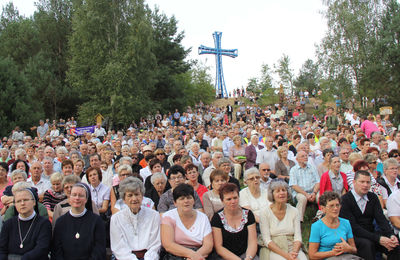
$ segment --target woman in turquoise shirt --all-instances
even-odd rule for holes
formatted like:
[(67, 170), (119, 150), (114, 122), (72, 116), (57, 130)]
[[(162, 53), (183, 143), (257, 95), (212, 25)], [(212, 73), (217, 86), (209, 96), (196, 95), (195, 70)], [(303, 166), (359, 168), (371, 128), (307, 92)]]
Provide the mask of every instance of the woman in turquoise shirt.
[(326, 214), (323, 218), (314, 223), (311, 228), (311, 232), (309, 242), (309, 255), (310, 259), (361, 259), (355, 255), (357, 252), (350, 223), (347, 219), (339, 218), (340, 206), (340, 197), (337, 193), (330, 191), (326, 191), (319, 199), (321, 210)]

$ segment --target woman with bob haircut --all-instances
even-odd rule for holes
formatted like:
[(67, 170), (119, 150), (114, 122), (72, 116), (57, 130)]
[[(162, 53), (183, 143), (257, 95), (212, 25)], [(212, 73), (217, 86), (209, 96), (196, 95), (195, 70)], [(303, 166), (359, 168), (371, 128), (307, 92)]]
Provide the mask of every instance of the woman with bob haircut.
[(266, 247), (262, 247), (260, 251), (260, 259), (269, 259), (273, 260), (278, 259), (293, 259), (306, 260), (307, 258), (303, 251), (301, 250), (302, 238), (300, 224), (300, 218), (298, 210), (287, 202), (291, 199), (288, 185), (284, 180), (278, 179), (274, 179), (270, 184), (268, 191), (268, 198), (271, 204), (263, 209), (260, 215), (260, 227), (263, 241)]
[(140, 179), (133, 177), (126, 177), (119, 185), (119, 191), (120, 195), (127, 207), (121, 210), (112, 216), (110, 229), (111, 247), (113, 253), (116, 259), (159, 259), (159, 251), (161, 246), (160, 233), (160, 216), (158, 212), (142, 205), (144, 190), (143, 184)]
[(176, 208), (169, 210), (162, 215), (161, 226), (161, 241), (166, 253), (162, 260), (177, 259), (189, 259), (198, 260), (207, 258), (213, 248), (213, 242), (211, 226), (209, 220), (205, 214), (194, 209), (194, 188), (188, 184), (182, 183), (173, 189), (173, 199)]

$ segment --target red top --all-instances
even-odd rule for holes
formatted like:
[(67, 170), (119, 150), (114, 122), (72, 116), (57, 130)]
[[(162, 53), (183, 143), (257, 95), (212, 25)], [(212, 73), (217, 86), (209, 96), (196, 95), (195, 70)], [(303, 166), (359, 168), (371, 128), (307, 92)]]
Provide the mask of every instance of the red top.
[(198, 195), (199, 196), (202, 203), (203, 203), (203, 199), (202, 199), (204, 192), (205, 194), (208, 190), (204, 185), (200, 184), (199, 185), (196, 191)]
[[(321, 195), (326, 191), (332, 191), (332, 186), (331, 181), (329, 175), (329, 171), (328, 171), (323, 174), (322, 175), (320, 181), (320, 195)], [(342, 172), (338, 172), (341, 174), (343, 181), (343, 185), (345, 190), (348, 191), (348, 186), (346, 174)], [(341, 195), (340, 193), (339, 195)]]

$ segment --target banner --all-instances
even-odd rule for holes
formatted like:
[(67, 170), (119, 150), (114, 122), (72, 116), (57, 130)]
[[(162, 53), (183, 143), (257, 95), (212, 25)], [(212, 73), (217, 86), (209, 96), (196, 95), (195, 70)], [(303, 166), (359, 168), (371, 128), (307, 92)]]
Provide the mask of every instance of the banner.
[(392, 113), (392, 107), (388, 106), (386, 107), (381, 107), (380, 110), (380, 114), (383, 115), (391, 115)]
[(80, 136), (86, 133), (94, 133), (95, 128), (94, 124), (93, 126), (82, 127), (78, 127), (69, 129), (69, 134), (71, 135)]

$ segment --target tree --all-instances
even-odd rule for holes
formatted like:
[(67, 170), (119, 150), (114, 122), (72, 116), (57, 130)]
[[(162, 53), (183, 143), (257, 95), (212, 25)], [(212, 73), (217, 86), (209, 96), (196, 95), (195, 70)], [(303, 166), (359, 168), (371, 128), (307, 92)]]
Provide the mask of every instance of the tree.
[(323, 68), (326, 78), (336, 81), (335, 85), (341, 84), (343, 78), (348, 79), (352, 82), (352, 87), (353, 93), (359, 94), (360, 98), (367, 94), (367, 84), (362, 84), (365, 69), (370, 61), (371, 47), (376, 38), (378, 27), (380, 14), (384, 8), (384, 1), (344, 0), (326, 0), (327, 9), (324, 15), (327, 20), (328, 28), (326, 35), (318, 47), (318, 52), (319, 62)]
[(299, 72), (299, 74), (296, 79), (294, 85), (295, 83), (296, 88), (303, 90), (303, 91), (306, 90), (311, 93), (314, 90), (318, 90), (319, 86), (319, 81), (321, 80), (321, 76), (319, 71), (318, 66), (313, 60), (309, 59), (307, 60), (306, 60)]
[(295, 78), (294, 73), (292, 68), (290, 68), (290, 59), (288, 55), (284, 54), (283, 54), (281, 58), (278, 60), (278, 64), (274, 64), (275, 71), (279, 76), (280, 80), (279, 84), (283, 84), (286, 88), (289, 88), (289, 90), (292, 96), (294, 95), (294, 82)]
[(19, 69), (16, 63), (10, 58), (1, 58), (0, 61), (0, 124), (1, 125), (0, 132), (1, 136), (6, 136), (10, 134), (12, 129), (14, 129), (17, 125), (21, 127), (21, 129), (29, 129), (34, 124), (43, 116), (43, 112), (35, 99), (32, 98), (34, 90), (27, 80), (25, 76)]

